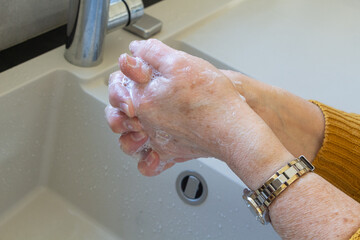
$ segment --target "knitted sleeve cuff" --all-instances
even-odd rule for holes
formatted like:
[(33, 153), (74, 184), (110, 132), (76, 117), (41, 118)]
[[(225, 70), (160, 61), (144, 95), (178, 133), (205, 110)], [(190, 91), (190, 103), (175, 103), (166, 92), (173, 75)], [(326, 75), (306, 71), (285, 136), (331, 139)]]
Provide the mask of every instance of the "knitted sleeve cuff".
[(352, 240), (360, 240), (360, 229), (358, 229), (358, 231), (349, 239)]
[(316, 157), (313, 163), (316, 169), (315, 172), (360, 203), (360, 115), (352, 113), (347, 113), (333, 108), (319, 102), (311, 100), (311, 102), (317, 105), (321, 109), (325, 119), (325, 131), (323, 144)]

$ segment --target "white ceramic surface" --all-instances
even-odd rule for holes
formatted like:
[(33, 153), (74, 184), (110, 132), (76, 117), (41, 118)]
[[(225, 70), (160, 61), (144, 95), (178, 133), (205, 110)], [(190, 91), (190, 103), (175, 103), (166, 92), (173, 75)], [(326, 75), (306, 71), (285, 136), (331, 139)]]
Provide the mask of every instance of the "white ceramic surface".
[[(264, 227), (257, 223), (243, 203), (241, 197), (244, 185), (229, 169), (225, 164), (215, 159), (201, 159), (178, 165), (157, 177), (149, 178), (141, 176), (136, 170), (136, 161), (119, 151), (117, 136), (110, 131), (104, 117), (104, 108), (107, 103), (107, 88), (105, 84), (109, 74), (117, 68), (116, 60), (120, 54), (127, 51), (129, 42), (137, 38), (126, 31), (118, 30), (107, 35), (103, 63), (93, 68), (81, 68), (68, 64), (63, 57), (63, 46), (0, 74), (0, 239), (218, 239), (265, 239), (280, 239), (269, 225)], [(360, 4), (354, 0), (339, 1), (335, 0), (222, 0), (165, 0), (145, 10), (164, 22), (163, 30), (155, 37), (174, 47), (205, 58), (219, 67), (233, 69), (244, 72), (265, 82), (283, 87), (303, 97), (317, 99), (345, 110), (360, 112), (356, 91), (359, 87), (358, 74), (360, 55), (360, 32), (357, 27), (360, 20)], [(195, 170), (205, 178), (209, 191), (206, 201), (198, 206), (187, 205), (178, 197), (175, 188), (176, 177), (184, 170)]]
[[(179, 165), (157, 177), (151, 178), (142, 176), (138, 173), (135, 160), (121, 152), (117, 143), (117, 136), (110, 131), (104, 117), (104, 109), (107, 102), (107, 88), (105, 84), (108, 73), (85, 81), (64, 70), (57, 70), (9, 92), (1, 96), (1, 112), (10, 112), (1, 116), (0, 129), (3, 143), (0, 166), (1, 183), (0, 188), (0, 239), (205, 239), (235, 239), (239, 232), (258, 239), (263, 234), (271, 234), (276, 240), (276, 235), (270, 227), (263, 227), (257, 224), (245, 207), (241, 199), (242, 185), (235, 182), (201, 162), (206, 160), (198, 160)], [(198, 206), (187, 205), (178, 197), (175, 187), (176, 178), (183, 170), (194, 170), (205, 178), (209, 191), (208, 196), (204, 203)]]

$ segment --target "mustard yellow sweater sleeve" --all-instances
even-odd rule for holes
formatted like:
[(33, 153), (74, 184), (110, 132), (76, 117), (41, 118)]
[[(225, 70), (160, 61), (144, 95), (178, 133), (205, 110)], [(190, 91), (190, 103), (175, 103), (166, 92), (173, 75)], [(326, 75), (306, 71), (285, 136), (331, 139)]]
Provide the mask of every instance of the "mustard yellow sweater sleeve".
[[(325, 120), (325, 134), (323, 144), (316, 157), (313, 163), (315, 167), (315, 172), (360, 203), (360, 114), (348, 113), (338, 110), (316, 101), (310, 101), (315, 104), (322, 110)], [(360, 240), (360, 229), (349, 239), (352, 240)]]
[(316, 101), (311, 101), (321, 109), (325, 118), (325, 135), (323, 144), (316, 157), (313, 163), (314, 164), (316, 173), (321, 176), (360, 203), (360, 114), (348, 113), (338, 110)]
[(349, 239), (352, 240), (360, 240), (360, 229)]

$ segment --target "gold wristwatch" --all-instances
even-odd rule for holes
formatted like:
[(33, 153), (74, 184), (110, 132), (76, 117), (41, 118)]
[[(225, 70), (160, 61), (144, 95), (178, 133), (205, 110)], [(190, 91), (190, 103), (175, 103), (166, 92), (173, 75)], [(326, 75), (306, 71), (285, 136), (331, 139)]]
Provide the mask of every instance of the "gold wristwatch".
[(275, 198), (281, 194), (286, 188), (296, 180), (306, 173), (314, 170), (315, 168), (304, 156), (300, 156), (300, 157), (290, 162), (285, 166), (279, 170), (264, 183), (260, 188), (255, 191), (252, 191), (248, 189), (244, 189), (243, 198), (251, 212), (255, 215), (256, 219), (264, 225), (270, 223), (270, 219), (268, 209), (269, 205), (273, 202)]

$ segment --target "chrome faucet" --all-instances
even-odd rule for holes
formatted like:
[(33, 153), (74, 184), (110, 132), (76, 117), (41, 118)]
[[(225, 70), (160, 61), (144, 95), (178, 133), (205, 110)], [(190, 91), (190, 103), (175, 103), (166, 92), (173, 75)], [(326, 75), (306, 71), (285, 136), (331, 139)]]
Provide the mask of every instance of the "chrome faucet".
[(69, 14), (67, 29), (66, 47), (64, 57), (71, 63), (78, 66), (85, 67), (95, 66), (101, 63), (102, 59), (102, 50), (104, 40), (107, 30), (111, 30), (117, 27), (124, 26), (128, 30), (144, 38), (147, 38), (160, 31), (162, 24), (160, 21), (145, 14), (142, 0), (70, 0)]

